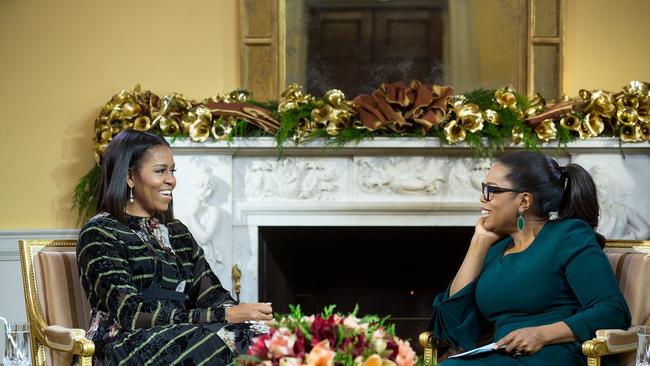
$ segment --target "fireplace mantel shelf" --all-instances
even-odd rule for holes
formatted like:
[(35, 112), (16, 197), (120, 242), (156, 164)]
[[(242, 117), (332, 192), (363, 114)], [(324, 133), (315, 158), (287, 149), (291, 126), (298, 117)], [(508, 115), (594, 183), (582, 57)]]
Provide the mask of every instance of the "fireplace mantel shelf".
[[(356, 143), (352, 142), (342, 146), (333, 145), (325, 139), (317, 139), (297, 145), (292, 142), (285, 143), (282, 150), (282, 154), (291, 155), (345, 155), (362, 153), (372, 155), (410, 154), (428, 155), (474, 155), (474, 149), (466, 143), (452, 145), (442, 144), (438, 138), (430, 137), (424, 138), (402, 137), (377, 137), (373, 139), (365, 140)], [(213, 153), (231, 155), (278, 155), (279, 151), (273, 137), (253, 137), (251, 138), (236, 138), (231, 142), (225, 141), (193, 142), (186, 138), (173, 140), (171, 144), (176, 153), (189, 154)], [(577, 140), (560, 149), (561, 153), (569, 154), (575, 152), (635, 152), (650, 153), (650, 143), (625, 143), (616, 138), (592, 138), (585, 140)], [(556, 141), (540, 145), (542, 150), (551, 151), (558, 151), (559, 145)], [(505, 150), (523, 149), (523, 145), (515, 145), (511, 143)]]

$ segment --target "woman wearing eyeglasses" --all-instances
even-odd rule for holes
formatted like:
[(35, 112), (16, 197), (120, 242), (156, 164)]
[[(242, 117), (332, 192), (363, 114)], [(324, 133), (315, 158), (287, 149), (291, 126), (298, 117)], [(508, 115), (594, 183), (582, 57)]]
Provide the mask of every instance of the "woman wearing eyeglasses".
[(474, 234), (463, 262), (446, 292), (435, 297), (430, 328), (436, 337), (447, 340), (468, 350), (475, 348), (479, 335), (494, 326), (493, 340), (495, 351), (444, 361), (444, 366), (463, 365), (587, 365), (581, 350), (581, 342), (594, 337), (597, 329), (626, 328), (630, 326), (630, 314), (608, 261), (602, 250), (605, 239), (593, 230), (597, 226), (599, 210), (595, 185), (589, 174), (580, 165), (570, 164), (561, 168), (553, 158), (535, 152), (517, 152), (503, 156), (492, 165), (483, 184), (480, 200), (482, 217), (477, 221)]

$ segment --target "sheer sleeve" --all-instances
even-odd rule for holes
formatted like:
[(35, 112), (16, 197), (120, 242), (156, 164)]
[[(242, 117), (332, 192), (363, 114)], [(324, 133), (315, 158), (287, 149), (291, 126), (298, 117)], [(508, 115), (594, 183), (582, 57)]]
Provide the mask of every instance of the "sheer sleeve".
[(190, 286), (189, 295), (190, 297), (189, 302), (193, 307), (211, 309), (217, 313), (220, 318), (223, 319), (223, 309), (228, 306), (236, 305), (237, 303), (231, 296), (229, 291), (224, 288), (219, 279), (213, 271), (205, 258), (203, 249), (197, 244), (193, 237), (191, 237), (192, 245), (193, 280)]

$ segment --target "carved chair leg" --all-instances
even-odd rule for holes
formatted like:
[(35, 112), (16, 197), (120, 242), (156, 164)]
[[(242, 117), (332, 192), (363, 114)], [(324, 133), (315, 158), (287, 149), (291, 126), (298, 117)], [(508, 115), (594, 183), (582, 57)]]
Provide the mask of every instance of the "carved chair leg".
[(599, 357), (587, 357), (587, 366), (601, 366), (601, 358)]

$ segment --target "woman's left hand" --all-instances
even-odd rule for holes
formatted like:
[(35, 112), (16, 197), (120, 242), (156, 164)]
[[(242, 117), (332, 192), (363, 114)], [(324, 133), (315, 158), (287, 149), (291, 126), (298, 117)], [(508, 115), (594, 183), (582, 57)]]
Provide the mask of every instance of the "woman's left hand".
[(495, 348), (499, 348), (505, 346), (505, 351), (509, 353), (518, 353), (526, 355), (532, 354), (540, 350), (547, 342), (544, 330), (542, 327), (528, 327), (515, 330), (511, 332), (497, 342)]

